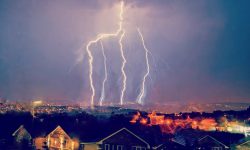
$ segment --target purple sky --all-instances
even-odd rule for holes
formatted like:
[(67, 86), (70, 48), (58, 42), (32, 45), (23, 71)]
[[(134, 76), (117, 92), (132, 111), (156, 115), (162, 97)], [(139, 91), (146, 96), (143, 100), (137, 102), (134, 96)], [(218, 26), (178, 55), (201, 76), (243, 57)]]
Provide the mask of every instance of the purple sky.
[[(248, 7), (250, 2), (246, 0), (238, 1), (230, 0), (226, 1), (214, 0), (205, 1), (195, 0), (188, 1), (148, 0), (129, 0), (125, 2), (124, 27), (127, 31), (124, 40), (125, 55), (128, 60), (126, 69), (128, 76), (128, 89), (125, 95), (125, 101), (134, 101), (139, 93), (140, 82), (145, 70), (145, 59), (141, 43), (135, 28), (140, 28), (145, 37), (146, 45), (151, 52), (150, 59), (151, 67), (150, 78), (147, 82), (145, 102), (202, 102), (227, 101), (250, 102), (250, 27), (250, 11)], [(88, 41), (95, 38), (98, 33), (114, 32), (117, 28), (119, 1), (111, 0), (74, 0), (70, 1), (66, 0), (11, 0), (0, 0), (0, 96), (13, 100), (30, 100), (39, 97), (47, 99), (65, 100), (89, 102), (90, 90), (88, 79), (88, 73), (87, 56), (85, 52), (85, 47)], [(121, 59), (117, 39), (104, 40), (104, 47), (107, 53), (109, 74), (106, 92), (106, 101), (119, 102), (121, 76), (120, 71)], [(103, 75), (103, 59), (100, 52), (100, 44), (92, 47), (95, 58), (94, 67), (94, 79), (97, 90), (96, 100), (99, 100)]]

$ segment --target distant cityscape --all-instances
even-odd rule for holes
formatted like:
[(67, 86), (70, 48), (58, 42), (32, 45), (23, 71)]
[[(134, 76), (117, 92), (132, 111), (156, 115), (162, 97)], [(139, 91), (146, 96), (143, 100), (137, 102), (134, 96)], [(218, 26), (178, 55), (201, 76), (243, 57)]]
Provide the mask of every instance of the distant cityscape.
[[(93, 108), (76, 104), (59, 104), (51, 103), (41, 100), (36, 100), (29, 102), (14, 102), (2, 99), (0, 103), (0, 149), (7, 150), (11, 149), (32, 150), (97, 150), (101, 149), (106, 150), (193, 150), (201, 149), (208, 150), (228, 150), (226, 149), (248, 150), (250, 142), (250, 105), (246, 103), (219, 103), (203, 104), (177, 105), (173, 104), (169, 105), (160, 105), (156, 104), (151, 107), (134, 104), (127, 104), (122, 107), (118, 106), (96, 106)], [(172, 112), (171, 107), (179, 107), (182, 111), (176, 112)]]
[[(156, 103), (141, 105), (137, 103), (129, 103), (125, 104), (122, 106), (108, 103), (104, 103), (103, 108), (108, 107), (117, 107), (125, 109), (132, 109), (144, 111), (149, 112), (155, 111), (161, 113), (168, 113), (191, 112), (212, 112), (218, 110), (224, 111), (231, 110), (240, 111), (238, 110), (243, 110), (247, 109), (250, 105), (250, 103), (244, 102), (225, 102), (221, 103), (217, 102), (219, 103), (190, 103), (186, 104), (174, 103)], [(85, 111), (87, 110), (91, 107), (87, 105), (81, 105), (80, 103), (76, 103), (70, 102), (71, 103), (56, 101), (57, 102), (52, 102), (44, 100), (38, 99), (40, 100), (35, 100), (23, 102), (15, 101), (11, 101), (0, 97), (0, 113), (4, 113), (8, 111), (24, 111), (22, 112), (29, 111), (33, 111), (33, 113), (50, 113), (78, 111), (80, 112), (84, 110)], [(101, 107), (99, 106), (94, 106), (99, 108)]]

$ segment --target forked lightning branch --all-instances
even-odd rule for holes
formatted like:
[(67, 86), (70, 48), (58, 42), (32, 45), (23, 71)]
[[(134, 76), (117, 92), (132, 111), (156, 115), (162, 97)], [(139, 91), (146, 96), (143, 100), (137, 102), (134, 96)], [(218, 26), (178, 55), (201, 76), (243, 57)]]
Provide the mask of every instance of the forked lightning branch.
[[(102, 40), (109, 38), (118, 38), (119, 40), (120, 57), (122, 61), (122, 63), (120, 67), (120, 69), (122, 76), (119, 105), (123, 105), (124, 103), (124, 98), (127, 88), (127, 79), (126, 66), (127, 60), (125, 54), (125, 50), (123, 44), (123, 39), (126, 35), (126, 31), (123, 25), (124, 20), (123, 16), (124, 12), (124, 3), (125, 2), (121, 1), (120, 6), (119, 21), (119, 25), (117, 29), (112, 33), (102, 33), (98, 34), (96, 38), (88, 42), (86, 46), (86, 49), (88, 57), (88, 64), (89, 72), (88, 74), (89, 78), (89, 82), (91, 90), (91, 94), (90, 103), (92, 107), (94, 106), (96, 97), (96, 88), (94, 85), (93, 71), (94, 67), (93, 68), (93, 63), (95, 59), (92, 53), (91, 48), (92, 45), (100, 43), (101, 45), (101, 49), (102, 55), (104, 58), (104, 77), (101, 88), (101, 96), (99, 99), (99, 105), (102, 106), (105, 99), (105, 87), (108, 76), (108, 75), (105, 50), (102, 43)], [(145, 52), (146, 66), (146, 70), (141, 82), (139, 95), (137, 97), (136, 102), (143, 105), (143, 101), (145, 97), (146, 84), (146, 80), (149, 75), (150, 71), (150, 66), (148, 57), (149, 51), (146, 46), (145, 43), (143, 36), (143, 35), (138, 27), (137, 30), (140, 37), (141, 41), (143, 47)]]

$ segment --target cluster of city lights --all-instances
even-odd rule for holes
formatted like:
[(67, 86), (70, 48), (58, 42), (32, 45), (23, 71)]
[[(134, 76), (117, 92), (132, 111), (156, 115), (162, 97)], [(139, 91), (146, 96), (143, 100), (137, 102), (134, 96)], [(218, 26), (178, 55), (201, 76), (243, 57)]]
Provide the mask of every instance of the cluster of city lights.
[(136, 113), (130, 121), (132, 124), (139, 123), (146, 126), (151, 126), (156, 125), (160, 126), (162, 132), (167, 133), (174, 133), (179, 129), (188, 128), (197, 129), (205, 131), (221, 131), (235, 133), (242, 133), (248, 136), (250, 132), (250, 127), (248, 126), (244, 123), (236, 120), (232, 121), (229, 121), (226, 116), (221, 117), (219, 120), (217, 120), (213, 118), (203, 118), (205, 117), (190, 118), (189, 116), (185, 119), (183, 119), (179, 113), (176, 119), (166, 117), (163, 115), (158, 115), (157, 113), (153, 112), (144, 117), (138, 112)]

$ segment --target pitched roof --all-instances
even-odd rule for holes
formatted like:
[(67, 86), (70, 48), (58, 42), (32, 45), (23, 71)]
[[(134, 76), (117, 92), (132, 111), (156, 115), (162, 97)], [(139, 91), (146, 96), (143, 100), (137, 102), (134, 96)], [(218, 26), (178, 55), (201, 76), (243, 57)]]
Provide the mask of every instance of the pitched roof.
[(198, 140), (200, 141), (206, 138), (209, 138), (222, 145), (226, 148), (230, 148), (224, 144), (213, 137), (209, 135), (207, 135), (203, 137)]
[[(13, 132), (12, 136), (15, 136), (19, 133), (23, 131), (24, 132), (28, 132), (26, 133), (31, 134), (24, 128), (24, 125), (20, 125), (20, 126), (17, 130)], [(31, 136), (32, 135), (30, 135), (30, 136)]]
[(195, 144), (195, 142), (204, 137), (208, 135), (212, 137), (218, 141), (219, 141), (228, 147), (232, 144), (235, 143), (237, 143), (240, 139), (244, 138), (244, 135), (242, 134), (233, 133), (223, 132), (213, 131), (212, 133), (210, 130), (210, 132), (198, 130), (190, 129), (184, 129), (179, 131), (175, 134), (175, 135), (174, 139), (178, 142), (185, 145), (188, 143), (191, 146)]
[(250, 140), (246, 141), (242, 143), (237, 145), (237, 146), (241, 146), (246, 144), (249, 143), (250, 145)]
[(132, 135), (147, 145), (148, 148), (150, 148), (150, 144), (143, 139), (137, 135), (135, 134), (131, 131), (126, 128), (123, 128), (121, 129), (106, 137), (99, 141), (98, 143), (100, 143), (100, 144), (107, 139), (108, 139), (113, 136), (123, 131), (125, 131)]
[(60, 130), (70, 139), (72, 138), (63, 130), (63, 129), (59, 124), (56, 128), (47, 135), (48, 137), (51, 133), (52, 134), (57, 131)]

